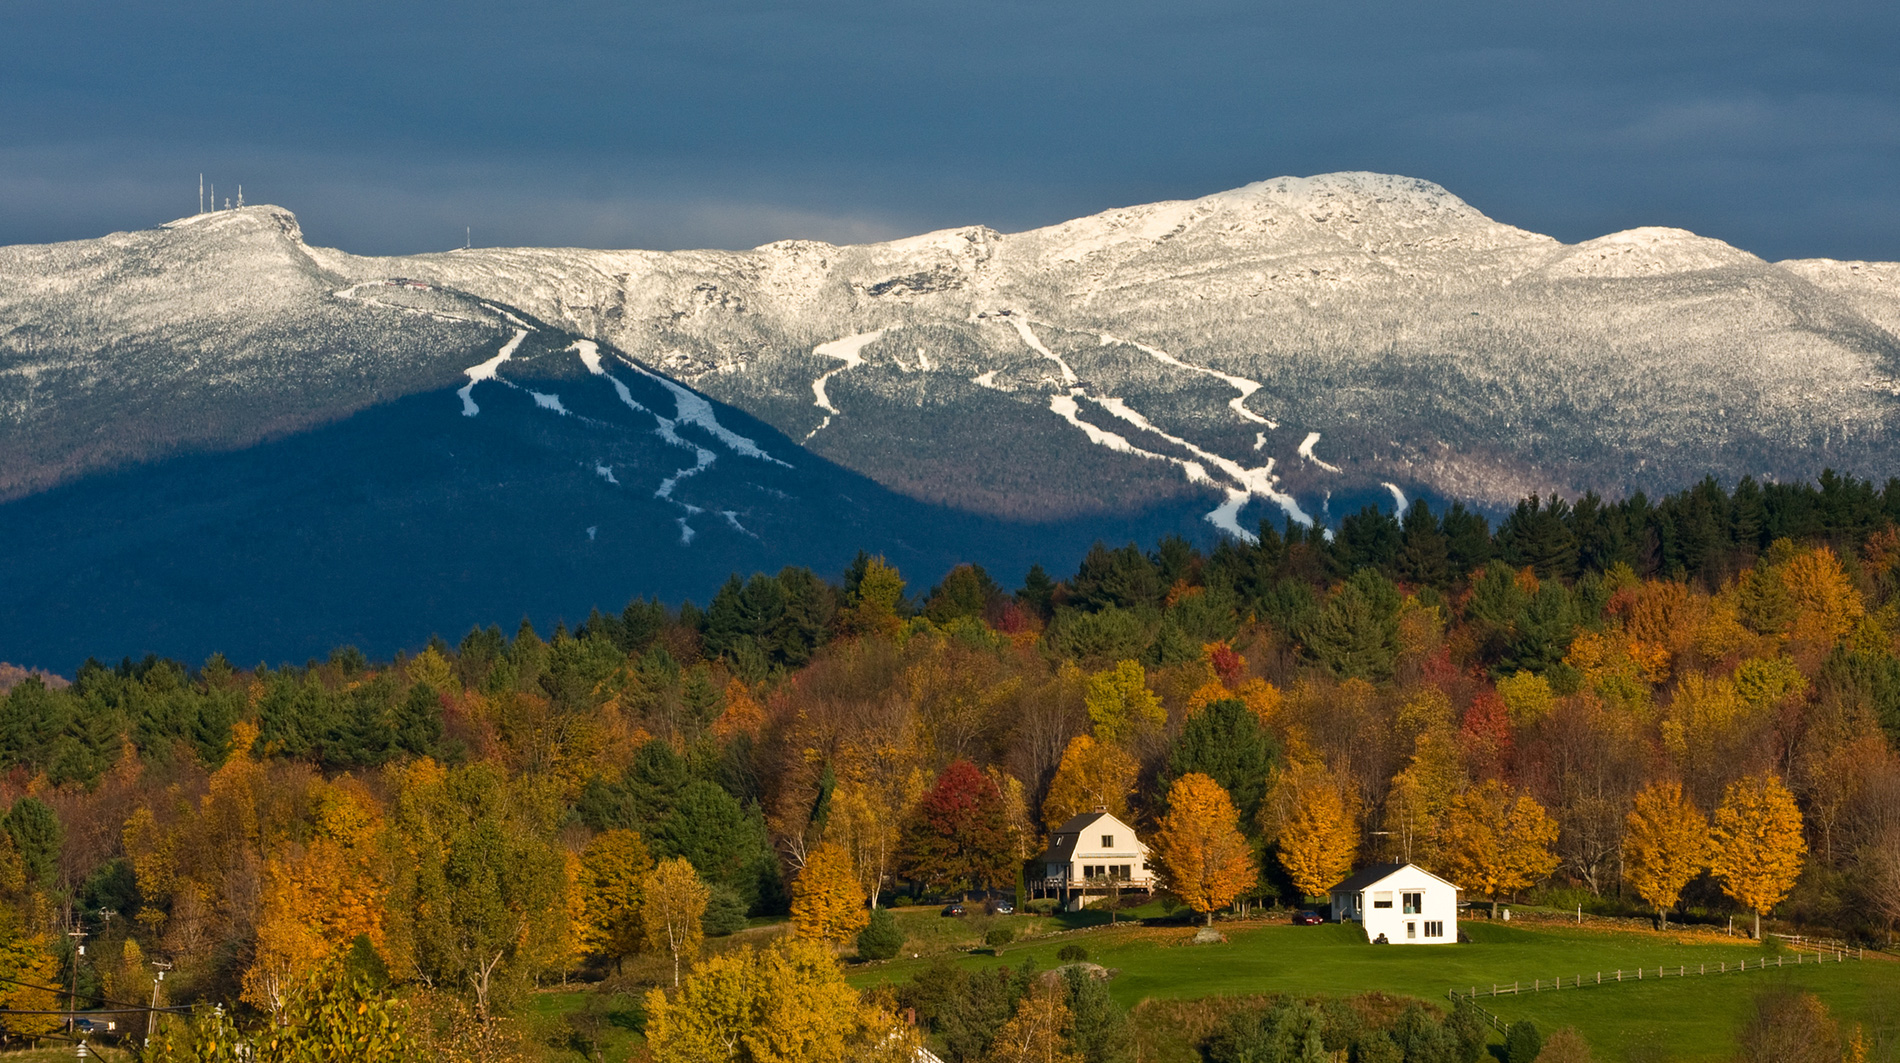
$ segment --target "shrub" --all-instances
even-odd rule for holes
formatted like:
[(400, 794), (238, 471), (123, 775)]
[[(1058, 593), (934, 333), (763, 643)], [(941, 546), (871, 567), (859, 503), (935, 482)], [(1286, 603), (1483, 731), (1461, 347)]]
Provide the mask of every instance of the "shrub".
[(1543, 1048), (1543, 1039), (1532, 1022), (1526, 1020), (1512, 1023), (1507, 1031), (1505, 1039), (1505, 1063), (1534, 1063)]
[(1058, 959), (1065, 964), (1085, 962), (1089, 955), (1088, 950), (1080, 944), (1069, 944), (1062, 947), (1057, 954)]
[(747, 927), (747, 905), (737, 891), (722, 884), (713, 884), (710, 889), (707, 906), (701, 920), (702, 930), (706, 936), (713, 937), (729, 935)]
[(1016, 935), (1012, 928), (1005, 926), (998, 926), (990, 929), (985, 935), (984, 942), (992, 948), (1000, 947), (1014, 941)]
[(898, 955), (906, 938), (889, 909), (880, 908), (872, 911), (868, 925), (858, 935), (856, 941), (859, 959), (876, 960), (890, 959)]

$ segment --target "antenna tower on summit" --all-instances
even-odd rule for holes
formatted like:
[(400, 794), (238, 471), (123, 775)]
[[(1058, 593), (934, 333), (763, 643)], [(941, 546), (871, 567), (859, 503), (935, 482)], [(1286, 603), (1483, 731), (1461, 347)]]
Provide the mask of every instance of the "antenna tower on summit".
[(239, 208), (243, 208), (243, 196), (242, 185), (240, 184), (238, 188), (237, 205)]
[(205, 187), (204, 176), (200, 172), (198, 186), (198, 204), (199, 208), (198, 213), (201, 214), (205, 212)]

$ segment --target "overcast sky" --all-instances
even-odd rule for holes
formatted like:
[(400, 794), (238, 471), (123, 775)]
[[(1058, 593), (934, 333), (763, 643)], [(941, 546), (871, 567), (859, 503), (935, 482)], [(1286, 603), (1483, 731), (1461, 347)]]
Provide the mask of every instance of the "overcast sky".
[(6, 0), (0, 9), (0, 243), (70, 239), (151, 225), (195, 211), (199, 171), (225, 195), (292, 208), (312, 241), (362, 253), (408, 252), (475, 243), (629, 247), (748, 246), (788, 236), (852, 242), (974, 222), (1013, 231), (1131, 203), (1191, 197), (1278, 175), (1373, 169), (1434, 180), (1497, 219), (1573, 241), (1636, 225), (1679, 225), (1770, 257), (1900, 258), (1900, 3), (1458, 0), (1447, 2), (983, 2), (979, 0), (771, 3), (754, 0), (545, 0), (539, 3), (304, 0), (295, 4), (89, 0)]

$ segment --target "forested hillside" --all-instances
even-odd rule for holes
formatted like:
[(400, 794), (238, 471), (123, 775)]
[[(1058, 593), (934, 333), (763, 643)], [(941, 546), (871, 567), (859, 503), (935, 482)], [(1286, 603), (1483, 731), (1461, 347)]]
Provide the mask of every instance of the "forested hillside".
[[(1331, 539), (1291, 524), (1203, 553), (1182, 539), (1096, 550), (1061, 579), (1037, 567), (1012, 591), (970, 565), (927, 579), (862, 555), (836, 584), (801, 568), (734, 578), (704, 608), (644, 601), (547, 633), (489, 627), (380, 663), (348, 647), (301, 667), (245, 669), (228, 660), (89, 662), (61, 690), (29, 675), (0, 700), (5, 811), (0, 849), (10, 1007), (28, 1010), (74, 978), (82, 1000), (142, 1001), (152, 992), (149, 959), (170, 961), (166, 1000), (221, 1002), (239, 1026), (304, 1028), (352, 992), (420, 1017), (389, 1026), (442, 1058), (507, 1058), (534, 988), (651, 960), (646, 1032), (657, 1058), (690, 1058), (721, 984), (806, 986), (818, 1035), (871, 1052), (889, 1046), (896, 1001), (845, 987), (822, 944), (853, 941), (871, 905), (1018, 885), (1051, 826), (1099, 804), (1153, 838), (1175, 897), (1204, 916), (1246, 900), (1298, 903), (1357, 865), (1408, 858), (1461, 883), (1474, 902), (1565, 888), (1628, 909), (1775, 919), (1884, 942), (1900, 908), (1900, 479), (1883, 486), (1827, 475), (1816, 485), (1705, 484), (1659, 501), (1526, 500), (1497, 527), (1465, 509), (1356, 514)], [(702, 940), (790, 910), (798, 943), (722, 950), (696, 967)], [(1238, 837), (1236, 863), (1201, 876), (1183, 855)], [(1061, 1003), (1025, 988), (1011, 1029), (1027, 1030)], [(34, 1035), (46, 1017), (14, 1015), (12, 1033)], [(92, 935), (75, 971), (69, 929)], [(172, 1023), (175, 1041), (221, 1018)], [(977, 1059), (991, 1044), (979, 1037), (951, 1055)], [(213, 1058), (178, 1040), (166, 1058)]]

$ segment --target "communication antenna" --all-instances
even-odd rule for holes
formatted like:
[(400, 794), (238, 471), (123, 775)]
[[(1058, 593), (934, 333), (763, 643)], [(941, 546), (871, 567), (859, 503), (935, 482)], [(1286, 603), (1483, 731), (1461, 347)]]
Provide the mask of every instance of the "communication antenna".
[(205, 212), (205, 186), (204, 177), (201, 172), (198, 177), (198, 204), (199, 208), (198, 213), (201, 214)]
[(237, 205), (240, 209), (243, 207), (243, 196), (242, 185), (240, 183), (238, 190)]
[(465, 249), (470, 249), (472, 246), (472, 226), (465, 226)]
[(215, 183), (210, 184), (210, 203), (212, 212), (217, 210), (217, 199), (215, 193)]

